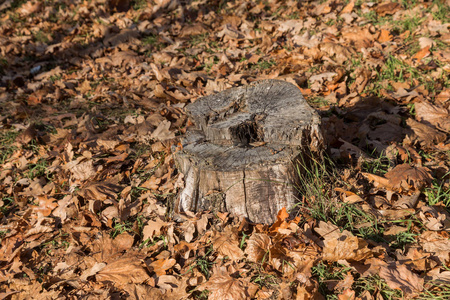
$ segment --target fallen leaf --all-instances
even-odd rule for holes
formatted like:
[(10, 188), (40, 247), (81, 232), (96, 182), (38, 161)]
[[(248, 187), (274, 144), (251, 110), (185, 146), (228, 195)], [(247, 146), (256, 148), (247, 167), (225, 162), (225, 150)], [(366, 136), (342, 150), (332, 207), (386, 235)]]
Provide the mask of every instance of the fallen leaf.
[(382, 3), (378, 5), (375, 9), (376, 13), (380, 16), (391, 15), (401, 9), (401, 7), (399, 3), (391, 2), (387, 3)]
[(429, 253), (433, 254), (434, 257), (444, 265), (448, 264), (450, 261), (450, 241), (447, 237), (443, 236), (438, 233), (434, 231), (425, 231), (419, 236), (418, 241), (419, 245), (423, 248), (423, 250)]
[(389, 33), (391, 32), (385, 29), (382, 29), (379, 35), (378, 40), (380, 43), (384, 43), (392, 40), (393, 38), (393, 36)]
[(145, 269), (141, 260), (136, 257), (122, 257), (111, 263), (109, 263), (95, 275), (96, 281), (110, 281), (114, 282), (118, 286), (123, 286), (130, 283), (135, 284), (141, 284), (147, 282), (150, 278)]
[(321, 221), (315, 229), (324, 239), (323, 244), (323, 259), (328, 261), (349, 260), (358, 261), (372, 257), (372, 253), (368, 247), (367, 242), (354, 236), (351, 232), (344, 230), (342, 233), (336, 226), (329, 223)]
[(387, 172), (385, 175), (393, 189), (401, 191), (418, 190), (431, 184), (432, 180), (431, 172), (428, 168), (424, 167), (413, 167), (408, 164), (403, 164), (395, 166), (395, 168)]
[(143, 240), (145, 241), (149, 239), (153, 241), (154, 237), (160, 236), (161, 234), (161, 229), (166, 226), (167, 226), (167, 223), (163, 221), (159, 218), (158, 218), (154, 221), (148, 221), (147, 225), (144, 226), (143, 231)]
[(172, 258), (163, 258), (150, 263), (150, 265), (153, 269), (154, 273), (155, 271), (156, 276), (159, 276), (166, 275), (166, 271), (171, 268), (176, 264), (176, 260)]
[(18, 9), (18, 13), (23, 16), (27, 16), (32, 14), (37, 13), (41, 10), (42, 6), (42, 3), (39, 1), (27, 1), (26, 3), (19, 7), (21, 8)]
[(429, 49), (431, 48), (430, 46), (426, 46), (426, 47), (418, 51), (412, 58), (413, 60), (417, 60), (419, 61), (426, 57), (430, 55), (430, 53)]
[(214, 250), (216, 250), (220, 255), (224, 257), (228, 257), (230, 260), (235, 261), (241, 260), (244, 256), (244, 252), (239, 248), (239, 243), (237, 235), (235, 233), (228, 230), (221, 233), (217, 233), (213, 240), (213, 244)]
[(221, 300), (225, 299), (230, 300), (240, 300), (249, 299), (249, 296), (245, 287), (243, 280), (231, 277), (227, 271), (220, 268), (216, 268), (213, 272), (213, 274), (209, 280), (204, 284), (202, 285), (202, 289), (205, 289), (209, 291), (208, 299), (213, 300)]
[(431, 125), (446, 133), (450, 133), (450, 112), (448, 109), (423, 101), (415, 104), (416, 116), (417, 121), (427, 124)]
[(340, 14), (342, 14), (351, 13), (353, 9), (355, 4), (355, 0), (351, 0), (341, 11)]
[(160, 123), (160, 124), (153, 132), (151, 136), (154, 140), (155, 139), (162, 141), (175, 138), (175, 133), (169, 130), (171, 125), (170, 121), (164, 120), (164, 121)]
[(49, 198), (49, 197), (45, 195), (45, 196), (37, 196), (38, 206), (32, 206), (33, 210), (34, 211), (39, 214), (45, 217), (49, 216), (53, 210), (57, 207), (58, 207), (58, 203), (54, 203), (58, 200), (54, 198)]
[(247, 246), (244, 252), (247, 254), (247, 259), (252, 262), (261, 262), (264, 258), (268, 261), (268, 254), (269, 248), (272, 243), (270, 237), (265, 234), (261, 233), (254, 233), (247, 242)]
[(379, 274), (381, 278), (383, 278), (391, 289), (400, 289), (407, 295), (415, 294), (423, 290), (424, 279), (419, 277), (418, 275), (410, 271), (405, 265), (397, 264), (391, 264), (387, 266), (380, 266), (380, 270)]

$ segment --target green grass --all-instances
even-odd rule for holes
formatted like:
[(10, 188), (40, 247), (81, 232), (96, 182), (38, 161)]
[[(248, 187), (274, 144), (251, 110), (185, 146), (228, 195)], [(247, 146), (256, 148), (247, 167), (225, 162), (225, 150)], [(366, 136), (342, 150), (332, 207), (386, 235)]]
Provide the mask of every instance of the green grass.
[(16, 9), (20, 7), (25, 3), (28, 1), (26, 0), (15, 0), (13, 1), (12, 1), (11, 5), (11, 9)]
[(150, 35), (146, 37), (141, 40), (141, 42), (145, 45), (156, 45), (158, 41), (158, 37), (155, 35)]
[(276, 65), (276, 61), (272, 59), (268, 61), (262, 60), (264, 61), (260, 61), (255, 64), (253, 64), (251, 68), (255, 70), (266, 70)]
[(148, 1), (146, 0), (132, 0), (131, 2), (131, 6), (132, 6), (135, 11), (136, 9), (136, 11), (144, 8), (147, 7), (148, 3)]
[(166, 248), (167, 246), (167, 239), (164, 235), (160, 235), (158, 236), (153, 238), (153, 240), (149, 238), (142, 242), (141, 243), (139, 246), (139, 249), (141, 249), (144, 247), (150, 247), (156, 245), (159, 241), (163, 241), (163, 248)]
[(435, 4), (438, 8), (433, 12), (432, 13), (434, 19), (437, 20), (441, 21), (443, 23), (449, 23), (450, 21), (450, 7), (447, 3), (446, 5), (446, 0), (434, 0), (433, 3), (434, 5), (431, 6), (430, 7), (430, 12), (432, 9)]
[(396, 249), (400, 249), (405, 250), (405, 246), (409, 244), (413, 244), (416, 243), (416, 238), (418, 234), (411, 232), (408, 230), (409, 231), (401, 232), (395, 235), (395, 239), (389, 244), (389, 246)]
[(28, 165), (28, 170), (24, 172), (24, 176), (27, 177), (32, 180), (35, 178), (39, 177), (46, 176), (47, 179), (50, 180), (52, 179), (50, 174), (47, 169), (49, 165), (46, 159), (40, 158), (36, 163)]
[(5, 74), (5, 71), (8, 66), (8, 60), (7, 62), (6, 58), (0, 56), (0, 74)]
[(49, 38), (48, 34), (47, 34), (42, 31), (37, 31), (37, 32), (33, 34), (35, 43), (36, 42), (39, 42), (44, 44), (48, 44), (50, 42), (50, 38)]
[(188, 270), (187, 273), (191, 272), (195, 268), (204, 275), (208, 280), (211, 275), (210, 270), (214, 263), (212, 258), (211, 260), (210, 257), (213, 253), (213, 246), (211, 245), (205, 254), (201, 256), (198, 256)]
[[(377, 275), (374, 275), (369, 277), (362, 277), (356, 280), (352, 286), (352, 289), (355, 290), (357, 295), (361, 295), (363, 292), (368, 291), (373, 296), (377, 294), (381, 295), (381, 299), (391, 300), (392, 299), (405, 299), (402, 291), (398, 289), (390, 289), (386, 282)], [(375, 299), (380, 299), (379, 297)]]
[(133, 232), (132, 228), (133, 224), (133, 222), (129, 221), (125, 221), (123, 222), (116, 222), (110, 233), (111, 238), (113, 238), (113, 239), (119, 235), (126, 232)]
[[(154, 35), (152, 34), (148, 36), (147, 36), (141, 40), (142, 44), (151, 48), (151, 50), (154, 50), (159, 51), (166, 47), (167, 45), (163, 42), (160, 39), (158, 35)], [(151, 51), (149, 49), (146, 53), (147, 57), (151, 55)]]
[(190, 43), (192, 46), (196, 46), (200, 44), (208, 41), (209, 33), (204, 33), (202, 34), (190, 36)]
[(276, 286), (278, 285), (278, 281), (277, 277), (272, 274), (268, 274), (263, 272), (262, 273), (260, 269), (259, 271), (256, 275), (251, 278), (251, 282), (252, 282), (258, 285), (262, 288), (263, 287), (267, 287)]
[(311, 270), (312, 275), (318, 279), (319, 287), (319, 291), (322, 295), (326, 296), (326, 299), (337, 299), (337, 296), (332, 294), (334, 293), (328, 289), (327, 282), (330, 280), (343, 280), (345, 276), (351, 269), (340, 264), (336, 263), (328, 264), (328, 265), (321, 261), (315, 266)]
[(450, 299), (450, 284), (436, 281), (437, 282), (431, 282), (430, 281), (429, 286), (425, 285), (425, 289), (417, 298), (417, 299), (424, 300), (445, 300)]
[[(381, 154), (377, 157), (376, 157), (371, 160), (365, 160), (361, 165), (361, 169), (364, 173), (365, 172), (381, 176), (387, 173), (387, 172), (390, 167), (389, 160), (385, 155)], [(372, 158), (374, 154), (374, 152), (373, 151), (372, 154)]]
[[(383, 86), (383, 82), (409, 82), (410, 86), (415, 86), (423, 84), (430, 92), (435, 92), (436, 84), (438, 81), (447, 79), (441, 78), (435, 79), (427, 78), (425, 74), (418, 69), (409, 65), (401, 60), (389, 54), (381, 70), (376, 70), (377, 74), (377, 79), (367, 86), (364, 92), (381, 96), (381, 92), (383, 89), (392, 90), (394, 89), (388, 83), (387, 87)], [(417, 80), (418, 84), (415, 84)]]
[[(435, 205), (440, 202), (441, 202), (448, 208), (450, 208), (450, 189), (445, 187), (443, 182), (440, 183), (436, 180), (434, 180), (431, 187), (425, 189), (424, 193), (426, 197), (427, 201), (429, 205)], [(447, 173), (444, 177), (448, 176), (449, 174)]]
[[(305, 213), (309, 214), (313, 219), (329, 222), (353, 233), (357, 236), (371, 239), (375, 241), (384, 241), (382, 237), (383, 228), (378, 226), (377, 219), (372, 215), (364, 211), (356, 204), (347, 204), (342, 202), (334, 191), (339, 181), (336, 167), (329, 157), (324, 156), (320, 160), (312, 156), (307, 160), (297, 162), (297, 173), (300, 179), (297, 187), (300, 195), (304, 199), (293, 209), (299, 209), (300, 214)], [(370, 226), (358, 226), (363, 224), (370, 224)]]
[(323, 97), (319, 96), (312, 96), (314, 97), (309, 97), (307, 98), (307, 102), (312, 106), (316, 108), (324, 107), (325, 106), (329, 105), (328, 101)]
[(0, 133), (0, 164), (4, 164), (8, 159), (10, 156), (17, 148), (16, 146), (12, 146), (15, 140), (19, 134), (20, 133), (12, 130), (8, 130), (10, 131), (5, 131)]
[(421, 18), (418, 16), (409, 16), (411, 17), (407, 17), (404, 19), (396, 21), (393, 22), (394, 26), (393, 30), (395, 31), (399, 31), (400, 34), (409, 31), (412, 33), (416, 30), (425, 19), (426, 18)]
[(1, 200), (3, 204), (2, 205), (0, 208), (0, 212), (5, 216), (7, 216), (9, 211), (13, 206), (14, 202), (14, 200), (12, 197), (8, 196), (4, 196)]

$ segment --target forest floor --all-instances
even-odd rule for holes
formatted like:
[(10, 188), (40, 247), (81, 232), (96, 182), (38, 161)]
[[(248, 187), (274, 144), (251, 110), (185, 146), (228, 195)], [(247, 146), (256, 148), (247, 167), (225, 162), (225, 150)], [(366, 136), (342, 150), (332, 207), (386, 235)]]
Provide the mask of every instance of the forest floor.
[[(75, 0), (47, 1), (4, 0), (0, 6), (0, 299), (425, 299), (450, 299), (450, 4), (448, 0), (369, 2), (359, 0), (291, 1)], [(327, 149), (323, 159), (301, 173), (302, 181), (295, 219), (282, 209), (273, 225), (254, 224), (226, 213), (210, 212), (175, 214), (172, 205), (184, 183), (172, 156), (188, 123), (183, 107), (200, 97), (264, 79), (282, 79), (298, 86), (309, 103), (321, 114)]]

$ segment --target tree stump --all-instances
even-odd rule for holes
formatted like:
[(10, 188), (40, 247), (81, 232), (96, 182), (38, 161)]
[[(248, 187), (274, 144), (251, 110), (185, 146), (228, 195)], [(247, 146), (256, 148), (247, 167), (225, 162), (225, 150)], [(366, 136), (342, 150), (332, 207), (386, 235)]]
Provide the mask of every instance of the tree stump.
[(217, 94), (201, 98), (186, 107), (187, 116), (195, 123), (195, 129), (189, 128), (182, 140), (183, 149), (174, 155), (178, 168), (184, 175), (185, 187), (179, 195), (175, 205), (175, 212), (208, 210), (213, 211), (226, 211), (239, 216), (244, 216), (253, 222), (269, 224), (275, 221), (277, 213), (283, 207), (292, 208), (298, 198), (296, 187), (299, 177), (295, 163), (301, 155), (317, 152), (322, 149), (323, 140), (320, 128), (320, 118), (314, 109), (309, 106), (296, 86), (288, 82), (277, 80), (265, 80), (247, 86), (229, 89)]

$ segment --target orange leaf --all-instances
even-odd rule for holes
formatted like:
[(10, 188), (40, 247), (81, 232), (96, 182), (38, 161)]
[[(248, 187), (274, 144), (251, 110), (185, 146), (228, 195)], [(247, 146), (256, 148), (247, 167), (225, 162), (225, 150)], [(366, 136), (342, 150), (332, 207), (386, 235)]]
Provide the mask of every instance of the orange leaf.
[(176, 264), (176, 260), (172, 258), (164, 258), (153, 262), (149, 265), (152, 266), (154, 268), (154, 272), (155, 272), (157, 276), (166, 275), (166, 270), (167, 270), (171, 268)]
[(388, 30), (382, 29), (378, 38), (378, 41), (381, 43), (387, 42), (392, 40), (393, 37), (392, 36)]
[(419, 60), (419, 61), (425, 57), (427, 57), (430, 53), (429, 48), (430, 50), (430, 46), (427, 46), (423, 48), (415, 54), (412, 58), (414, 61), (414, 59)]

